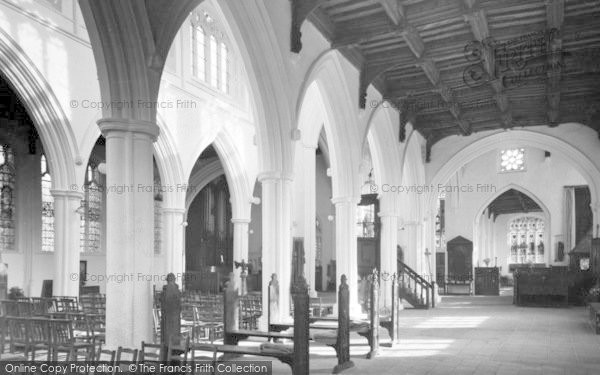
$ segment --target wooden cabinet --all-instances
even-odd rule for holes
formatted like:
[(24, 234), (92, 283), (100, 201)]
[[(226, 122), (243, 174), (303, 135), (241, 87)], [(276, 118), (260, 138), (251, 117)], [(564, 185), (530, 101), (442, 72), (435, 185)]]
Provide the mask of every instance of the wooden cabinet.
[(514, 297), (516, 305), (525, 306), (566, 306), (568, 302), (569, 276), (566, 267), (554, 267), (550, 268), (521, 268), (515, 271)]
[(499, 268), (495, 267), (475, 267), (475, 277), (474, 281), (475, 287), (475, 295), (499, 295)]

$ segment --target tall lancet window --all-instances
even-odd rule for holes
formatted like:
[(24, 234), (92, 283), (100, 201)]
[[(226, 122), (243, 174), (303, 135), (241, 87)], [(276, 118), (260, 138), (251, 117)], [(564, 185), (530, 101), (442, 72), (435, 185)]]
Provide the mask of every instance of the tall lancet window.
[(85, 177), (84, 188), (84, 198), (81, 204), (83, 210), (81, 214), (81, 228), (80, 239), (81, 251), (87, 253), (98, 253), (102, 251), (101, 247), (102, 225), (102, 209), (104, 205), (104, 197), (103, 190), (97, 165), (90, 163), (87, 168)]
[(12, 149), (7, 145), (0, 145), (0, 252), (11, 251), (15, 250), (15, 211), (14, 200), (15, 174), (14, 155)]
[(54, 217), (54, 199), (51, 193), (52, 183), (52, 179), (46, 157), (42, 154), (41, 159), (41, 183), (42, 205), (42, 251), (46, 252), (50, 252), (54, 251), (55, 220)]
[(216, 39), (212, 34), (210, 37), (210, 74), (211, 78), (210, 83), (215, 88), (219, 86), (219, 67), (218, 48), (218, 44)]
[(204, 29), (199, 25), (193, 22), (191, 27), (192, 41), (191, 49), (192, 53), (192, 69), (194, 77), (198, 78), (202, 81), (206, 81), (206, 53), (205, 38), (206, 40)]
[(220, 45), (220, 57), (221, 61), (220, 68), (221, 78), (219, 82), (221, 91), (228, 94), (229, 88), (229, 66), (228, 68), (229, 63), (228, 48), (225, 43), (221, 42)]

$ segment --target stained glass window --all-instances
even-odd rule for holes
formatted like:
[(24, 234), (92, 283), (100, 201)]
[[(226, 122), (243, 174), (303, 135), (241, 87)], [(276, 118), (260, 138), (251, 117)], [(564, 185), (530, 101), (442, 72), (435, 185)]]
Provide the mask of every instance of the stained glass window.
[(88, 253), (98, 253), (102, 251), (101, 247), (102, 229), (102, 209), (104, 205), (104, 195), (102, 186), (100, 180), (100, 174), (97, 165), (90, 163), (87, 168), (84, 185), (84, 198), (81, 203), (81, 233), (80, 237), (81, 251)]
[(536, 263), (544, 263), (544, 219), (533, 217), (520, 217), (513, 220), (509, 223), (508, 244), (510, 247), (510, 258), (509, 263), (513, 264)]
[(14, 199), (15, 177), (14, 155), (12, 149), (6, 145), (0, 145), (0, 251), (2, 252), (15, 250), (15, 221), (14, 217), (15, 213)]
[(500, 168), (501, 172), (525, 171), (525, 150), (521, 148), (519, 149), (512, 149), (502, 150), (501, 153)]
[(52, 183), (52, 178), (49, 169), (48, 163), (45, 155), (41, 155), (41, 183), (42, 205), (42, 251), (46, 252), (50, 252), (54, 251), (55, 220), (54, 217), (54, 199), (51, 193)]

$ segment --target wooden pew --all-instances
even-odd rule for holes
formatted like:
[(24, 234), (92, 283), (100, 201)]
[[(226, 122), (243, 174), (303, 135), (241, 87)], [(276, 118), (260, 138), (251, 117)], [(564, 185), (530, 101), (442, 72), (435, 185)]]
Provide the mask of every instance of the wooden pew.
[(294, 338), (294, 346), (289, 346), (278, 344), (265, 343), (258, 347), (244, 347), (233, 344), (238, 342), (241, 337), (260, 336), (258, 337), (281, 336), (285, 334), (272, 333), (255, 333), (256, 331), (243, 331), (238, 335), (229, 330), (230, 326), (237, 327), (239, 316), (236, 310), (238, 293), (232, 282), (225, 292), (225, 306), (224, 323), (226, 328), (224, 345), (220, 345), (204, 343), (190, 343), (189, 351), (205, 351), (223, 353), (222, 360), (235, 358), (244, 355), (271, 357), (276, 358), (292, 368), (293, 375), (309, 375), (309, 351), (308, 347), (309, 333), (309, 304), (308, 287), (304, 278), (300, 277), (292, 286), (292, 296), (295, 304), (294, 315), (294, 333), (291, 337), (286, 334), (285, 338)]
[[(311, 336), (314, 340), (325, 344), (334, 348), (340, 361), (340, 355), (337, 348), (337, 334), (334, 332), (341, 326), (337, 323), (340, 321), (339, 311), (343, 303), (348, 305), (349, 311), (349, 300), (338, 297), (338, 317), (309, 317), (309, 328), (311, 331)], [(348, 316), (348, 327), (349, 333), (354, 332), (367, 339), (370, 350), (366, 357), (369, 359), (375, 357), (378, 350), (378, 329), (373, 329), (373, 327), (378, 327), (379, 324), (374, 325), (373, 322), (368, 322), (360, 320), (350, 320)], [(277, 323), (273, 324), (269, 322), (270, 331), (277, 332), (281, 332), (290, 329), (293, 325), (281, 323)], [(374, 311), (378, 311), (378, 301), (370, 304), (370, 317), (375, 317)], [(347, 288), (346, 276), (342, 275), (343, 277), (340, 286), (340, 293), (343, 285)], [(328, 333), (320, 332), (322, 330), (326, 330), (333, 331)], [(332, 323), (329, 325), (315, 324), (318, 323)], [(374, 294), (378, 295), (378, 291)]]
[(392, 277), (392, 308), (391, 315), (389, 319), (385, 319), (380, 321), (380, 325), (387, 330), (391, 339), (391, 345), (393, 346), (399, 344), (399, 335), (400, 331), (399, 320), (399, 316), (401, 308), (401, 302), (399, 292), (399, 287), (398, 276), (395, 272)]

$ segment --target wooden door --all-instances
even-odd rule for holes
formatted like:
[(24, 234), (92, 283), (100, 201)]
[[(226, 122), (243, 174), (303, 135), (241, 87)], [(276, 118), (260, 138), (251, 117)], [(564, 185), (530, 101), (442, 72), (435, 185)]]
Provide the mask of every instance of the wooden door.
[(448, 262), (448, 279), (457, 282), (467, 282), (472, 280), (472, 257), (473, 245), (471, 241), (460, 236), (447, 242)]

